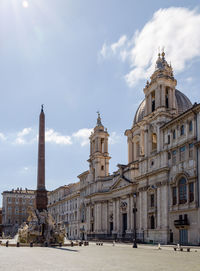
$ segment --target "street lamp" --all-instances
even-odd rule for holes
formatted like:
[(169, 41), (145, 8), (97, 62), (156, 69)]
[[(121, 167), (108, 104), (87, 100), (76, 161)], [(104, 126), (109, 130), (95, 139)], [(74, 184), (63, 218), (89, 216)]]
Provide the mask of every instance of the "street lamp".
[(133, 194), (134, 206), (133, 210), (134, 218), (134, 230), (133, 235), (134, 233), (133, 244), (133, 248), (137, 248), (137, 242), (136, 237), (137, 239), (136, 232), (136, 214), (137, 210), (136, 205), (136, 193)]

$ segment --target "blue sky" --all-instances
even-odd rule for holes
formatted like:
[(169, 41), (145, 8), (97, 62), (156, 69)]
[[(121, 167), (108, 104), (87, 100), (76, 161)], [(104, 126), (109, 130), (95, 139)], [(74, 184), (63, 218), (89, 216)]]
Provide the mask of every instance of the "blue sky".
[(96, 111), (101, 110), (102, 122), (110, 134), (109, 152), (112, 157), (110, 164), (110, 172), (116, 170), (116, 163), (127, 163), (127, 146), (124, 131), (131, 127), (135, 112), (139, 103), (143, 98), (143, 88), (153, 69), (159, 48), (165, 47), (166, 59), (171, 62), (178, 84), (177, 88), (183, 92), (191, 99), (192, 103), (200, 101), (199, 93), (200, 85), (199, 73), (200, 67), (200, 6), (199, 1), (170, 1), (100, 0), (29, 0), (25, 1), (17, 0), (0, 0), (0, 89), (1, 93), (0, 106), (0, 191), (19, 187), (36, 189), (37, 163), (37, 144), (38, 120), (41, 104), (45, 105), (47, 138), (46, 147), (46, 187), (50, 190), (64, 184), (77, 181), (77, 175), (88, 169), (89, 144), (87, 139), (91, 129), (95, 126), (97, 116)]

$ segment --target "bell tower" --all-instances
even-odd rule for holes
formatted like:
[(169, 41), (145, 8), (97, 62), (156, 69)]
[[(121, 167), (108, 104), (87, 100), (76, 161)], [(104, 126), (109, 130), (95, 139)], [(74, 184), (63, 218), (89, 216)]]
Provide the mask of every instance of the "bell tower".
[(150, 84), (148, 80), (147, 82), (144, 91), (146, 103), (145, 111), (145, 115), (148, 115), (155, 111), (164, 111), (172, 113), (176, 113), (175, 87), (176, 87), (177, 82), (173, 75), (173, 70), (170, 63), (170, 65), (166, 62), (164, 50), (162, 54), (158, 53), (158, 58), (156, 62), (155, 70), (150, 79)]
[(97, 177), (104, 177), (109, 175), (109, 161), (111, 157), (109, 156), (108, 149), (108, 139), (109, 135), (106, 128), (102, 125), (101, 120), (100, 114), (101, 113), (97, 112), (98, 114), (97, 123), (94, 129), (94, 132), (91, 133), (90, 140), (90, 157), (88, 161), (90, 165), (90, 171), (93, 176), (94, 181), (95, 180), (99, 178)]

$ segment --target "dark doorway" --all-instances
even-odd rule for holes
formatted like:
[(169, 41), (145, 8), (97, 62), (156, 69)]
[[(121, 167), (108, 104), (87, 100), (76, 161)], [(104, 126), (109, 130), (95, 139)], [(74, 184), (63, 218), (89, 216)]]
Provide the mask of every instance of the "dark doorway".
[(113, 222), (110, 222), (110, 234), (112, 234), (113, 228)]
[(173, 233), (174, 232), (170, 231), (170, 243), (173, 243)]
[(123, 235), (125, 235), (127, 228), (127, 213), (124, 213), (122, 216), (122, 223), (123, 221), (122, 227), (122, 231)]
[(82, 236), (82, 240), (85, 240), (85, 235), (83, 231)]
[(155, 229), (155, 220), (153, 214), (150, 219), (151, 229)]

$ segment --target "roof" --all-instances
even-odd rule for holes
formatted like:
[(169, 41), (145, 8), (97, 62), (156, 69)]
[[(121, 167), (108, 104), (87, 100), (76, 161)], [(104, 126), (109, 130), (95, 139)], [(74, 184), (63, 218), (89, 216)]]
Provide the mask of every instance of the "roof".
[[(192, 104), (187, 96), (178, 90), (176, 88), (175, 92), (176, 106), (179, 116), (181, 114), (192, 107)], [(146, 103), (145, 98), (140, 104), (136, 112), (134, 119), (133, 125), (137, 124), (138, 122), (142, 121), (145, 115), (145, 109)]]
[(36, 190), (26, 189), (22, 189), (20, 188), (19, 190), (19, 188), (15, 190), (13, 189), (10, 191), (3, 191), (2, 194), (30, 194), (34, 195)]

